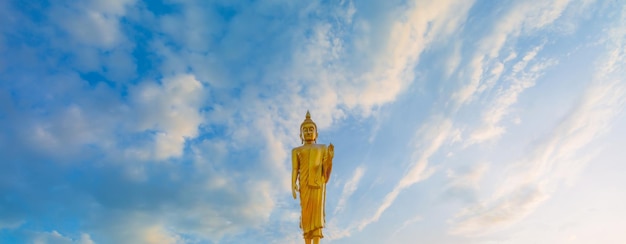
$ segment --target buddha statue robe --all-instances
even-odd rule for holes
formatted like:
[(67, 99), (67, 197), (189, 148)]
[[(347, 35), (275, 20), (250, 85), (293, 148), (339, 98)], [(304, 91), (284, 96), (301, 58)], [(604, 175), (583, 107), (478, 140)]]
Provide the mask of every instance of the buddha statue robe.
[(292, 161), (294, 170), (297, 168), (299, 185), (301, 211), (300, 226), (304, 233), (304, 239), (310, 239), (316, 237), (323, 238), (322, 229), (325, 224), (325, 206), (326, 184), (328, 182), (332, 168), (332, 156), (329, 156), (328, 147), (323, 144), (307, 144), (293, 149), (292, 154)]

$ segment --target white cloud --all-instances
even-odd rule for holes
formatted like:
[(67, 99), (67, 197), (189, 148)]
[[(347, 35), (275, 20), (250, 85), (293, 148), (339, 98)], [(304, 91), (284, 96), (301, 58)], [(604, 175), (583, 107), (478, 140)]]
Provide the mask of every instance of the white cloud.
[(83, 2), (76, 5), (54, 5), (50, 12), (51, 18), (57, 22), (63, 30), (70, 34), (73, 40), (82, 45), (108, 49), (113, 48), (125, 39), (120, 29), (120, 18), (124, 16), (126, 12), (126, 7), (133, 4), (136, 0), (126, 0), (106, 1), (92, 0), (94, 1)]
[(535, 208), (548, 198), (541, 186), (535, 185), (524, 185), (514, 191), (506, 197), (498, 199), (497, 202), (491, 202), (488, 204), (482, 203), (472, 207), (464, 209), (454, 217), (460, 222), (454, 223), (454, 226), (450, 232), (453, 234), (462, 234), (472, 236), (485, 234), (505, 228), (509, 226), (533, 212)]
[(357, 167), (353, 175), (344, 185), (343, 190), (341, 194), (341, 197), (338, 202), (335, 210), (334, 211), (334, 215), (343, 210), (348, 200), (357, 188), (360, 181), (365, 171), (365, 167), (361, 165)]
[[(438, 40), (454, 33), (464, 19), (473, 1), (422, 2), (418, 6), (412, 6), (408, 11), (404, 10), (391, 9), (395, 14), (384, 15), (385, 20), (379, 23), (371, 23), (366, 19), (359, 17), (358, 9), (351, 24), (358, 29), (353, 36), (347, 36), (343, 30), (343, 25), (337, 27), (327, 23), (316, 24), (312, 29), (313, 35), (305, 43), (301, 49), (296, 50), (294, 56), (293, 73), (290, 78), (292, 80), (316, 82), (315, 86), (304, 83), (300, 88), (312, 101), (309, 106), (325, 115), (332, 115), (333, 120), (343, 117), (345, 110), (355, 112), (364, 117), (370, 116), (377, 107), (394, 101), (415, 79), (414, 69), (419, 62), (419, 56), (427, 47)], [(347, 45), (355, 45), (356, 50), (346, 49)]]
[[(535, 47), (521, 58), (521, 60), (512, 65), (512, 71), (503, 78), (502, 87), (496, 91), (496, 94), (487, 107), (482, 113), (483, 124), (477, 128), (470, 132), (469, 138), (465, 141), (465, 146), (486, 141), (497, 139), (506, 131), (505, 127), (501, 125), (501, 121), (509, 112), (510, 107), (516, 103), (519, 95), (527, 89), (534, 86), (537, 79), (543, 75), (544, 70), (554, 65), (556, 61), (550, 59), (546, 60), (534, 61), (535, 56), (543, 48), (543, 44)], [(531, 63), (531, 67), (526, 67)]]
[(415, 153), (418, 159), (409, 167), (409, 169), (399, 182), (397, 188), (405, 188), (427, 178), (431, 173), (432, 169), (428, 169), (428, 161), (431, 156), (436, 153), (443, 144), (447, 141), (453, 139), (454, 129), (451, 121), (447, 119), (436, 118), (429, 122), (420, 129), (415, 138), (421, 138), (420, 142), (417, 145), (417, 149)]
[(507, 41), (511, 41), (516, 40), (522, 33), (529, 33), (541, 29), (557, 20), (568, 5), (571, 0), (554, 0), (552, 1), (521, 1), (513, 3), (501, 19), (493, 20), (497, 23), (489, 35), (481, 40), (479, 46), (470, 61), (467, 72), (468, 77), (461, 77), (462, 80), (470, 80), (462, 88), (454, 93), (453, 98), (457, 104), (462, 105), (471, 101), (480, 93), (491, 88), (499, 77), (501, 70), (501, 64), (496, 59), (500, 54)]
[(143, 237), (140, 243), (153, 244), (167, 244), (184, 243), (181, 237), (177, 235), (171, 233), (167, 231), (161, 226), (150, 226), (152, 227), (145, 228), (142, 232)]
[(74, 240), (68, 237), (64, 236), (54, 229), (53, 231), (49, 232), (29, 232), (27, 238), (29, 243), (38, 244), (94, 244), (94, 243), (89, 234), (82, 233), (79, 239)]
[(483, 176), (487, 171), (489, 167), (487, 163), (480, 163), (466, 172), (456, 172), (452, 170), (448, 171), (448, 176), (451, 180), (448, 186), (450, 188), (477, 189), (479, 188), (479, 183)]
[[(107, 200), (105, 196), (95, 196), (98, 205), (116, 205), (117, 209), (104, 209), (96, 208), (89, 217), (90, 227), (90, 233), (97, 234), (99, 241), (110, 243), (188, 243), (197, 240), (209, 240), (217, 243), (222, 239), (239, 233), (246, 229), (256, 229), (263, 228), (262, 224), (267, 223), (275, 203), (275, 198), (271, 195), (275, 190), (274, 185), (263, 179), (247, 179), (250, 173), (240, 173), (227, 171), (223, 169), (211, 171), (212, 164), (198, 169), (195, 175), (186, 175), (187, 179), (172, 180), (168, 179), (158, 179), (176, 187), (162, 187), (159, 192), (154, 195), (154, 186), (145, 187), (134, 182), (127, 183), (126, 187), (131, 189), (116, 191), (114, 200)], [(227, 175), (226, 184), (212, 184), (211, 179), (223, 175)], [(118, 198), (122, 198), (121, 203), (110, 203)], [(208, 160), (204, 158), (198, 160)], [(133, 194), (141, 196), (131, 196)]]
[(437, 40), (453, 33), (465, 19), (466, 14), (473, 2), (469, 1), (432, 1), (428, 2), (421, 2), (402, 15), (401, 19), (392, 23), (388, 34), (389, 38), (382, 50), (376, 50), (377, 56), (371, 57), (375, 65), (368, 71), (352, 79), (362, 82), (359, 87), (348, 87), (342, 89), (343, 101), (348, 107), (362, 107), (368, 113), (371, 107), (391, 101), (414, 81), (415, 75), (413, 70), (418, 63), (420, 54), (430, 45)]
[(24, 223), (24, 220), (19, 219), (12, 217), (14, 218), (8, 219), (4, 219), (0, 221), (0, 229), (11, 229), (16, 228), (20, 226)]
[(145, 149), (141, 149), (133, 148), (129, 150), (136, 155), (144, 155), (144, 160), (162, 160), (174, 157), (178, 157), (182, 156), (185, 140), (196, 137), (198, 133), (198, 128), (204, 120), (199, 110), (204, 98), (203, 85), (191, 75), (181, 75), (162, 79), (162, 85), (154, 83), (144, 83), (136, 87), (132, 90), (130, 95), (132, 99), (135, 119), (137, 123), (134, 129), (139, 132), (155, 131), (154, 138), (154, 145), (150, 145)]
[(82, 233), (80, 239), (76, 240), (77, 244), (94, 244), (96, 243), (92, 240), (90, 235), (85, 233)]
[(396, 235), (411, 225), (415, 223), (423, 220), (423, 217), (419, 215), (417, 215), (413, 217), (404, 221), (400, 227), (396, 229), (392, 235), (391, 235), (392, 237)]
[[(33, 85), (25, 82), (34, 94), (44, 93), (46, 102), (44, 109), (50, 114), (45, 116), (38, 114), (20, 112), (16, 117), (22, 120), (16, 128), (20, 140), (29, 145), (28, 150), (33, 150), (52, 159), (60, 159), (65, 162), (76, 162), (84, 159), (85, 150), (90, 150), (89, 146), (96, 146), (106, 151), (115, 146), (115, 135), (110, 131), (120, 124), (119, 117), (127, 118), (116, 95), (109, 87), (99, 86), (91, 90), (84, 91), (81, 87), (81, 80), (73, 75), (60, 75), (58, 76), (49, 76), (47, 80)], [(64, 99), (72, 100), (68, 105), (58, 101)], [(41, 87), (40, 90), (34, 87)]]
[[(623, 79), (626, 75), (626, 59), (624, 38), (626, 33), (622, 28), (616, 27), (608, 32), (609, 39), (605, 42), (608, 50), (598, 61), (595, 75), (574, 109), (553, 129), (546, 139), (535, 145), (531, 153), (520, 160), (509, 169), (506, 179), (491, 198), (475, 206), (464, 209), (453, 219), (451, 233), (466, 235), (484, 235), (507, 227), (521, 220), (531, 213), (557, 189), (577, 174), (584, 165), (592, 158), (585, 154), (599, 137), (610, 130), (613, 120), (618, 114), (623, 112), (626, 104), (626, 87)], [(579, 170), (571, 170), (570, 167), (574, 167)]]
[(434, 173), (434, 169), (428, 166), (430, 157), (439, 150), (440, 147), (447, 141), (451, 139), (453, 132), (452, 121), (439, 118), (428, 122), (418, 132), (415, 138), (421, 138), (417, 144), (414, 158), (418, 158), (409, 167), (404, 175), (393, 189), (385, 197), (377, 209), (375, 213), (371, 216), (359, 222), (358, 229), (361, 230), (370, 224), (377, 221), (381, 216), (392, 204), (402, 190), (418, 182), (426, 179)]

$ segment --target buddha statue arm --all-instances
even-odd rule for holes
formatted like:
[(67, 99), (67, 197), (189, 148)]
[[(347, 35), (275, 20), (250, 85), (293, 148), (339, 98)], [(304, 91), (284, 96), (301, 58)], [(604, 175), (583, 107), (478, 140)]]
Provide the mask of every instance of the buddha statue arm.
[(297, 155), (296, 149), (293, 149), (292, 152), (292, 194), (294, 199), (296, 199), (296, 192), (299, 191), (297, 183), (299, 167), (299, 161)]
[(323, 162), (323, 172), (325, 180), (325, 183), (327, 183), (330, 178), (330, 176), (332, 169), (332, 162), (334, 155), (334, 146), (331, 142), (330, 144), (327, 148)]

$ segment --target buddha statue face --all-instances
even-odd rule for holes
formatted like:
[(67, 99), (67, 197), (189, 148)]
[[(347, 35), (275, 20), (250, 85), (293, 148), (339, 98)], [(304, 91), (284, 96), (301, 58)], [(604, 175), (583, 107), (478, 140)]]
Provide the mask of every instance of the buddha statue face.
[(300, 129), (301, 129), (300, 133), (300, 137), (303, 143), (308, 143), (306, 144), (315, 143), (318, 135), (317, 131), (317, 127), (315, 123), (311, 118), (309, 111), (307, 111), (305, 120), (302, 123)]
[(301, 138), (306, 142), (315, 142), (318, 135), (316, 128), (316, 125), (312, 123), (304, 123), (301, 127)]

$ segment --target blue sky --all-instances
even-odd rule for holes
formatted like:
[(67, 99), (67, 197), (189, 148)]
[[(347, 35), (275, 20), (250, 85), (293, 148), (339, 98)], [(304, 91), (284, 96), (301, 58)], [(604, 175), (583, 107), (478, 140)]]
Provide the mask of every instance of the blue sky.
[(626, 4), (621, 1), (567, 0), (487, 1), (448, 0), (444, 1), (197, 1), (169, 0), (141, 2), (130, 0), (44, 1), (0, 1), (0, 243), (301, 243), (298, 202), (290, 198), (290, 149), (299, 145), (298, 129), (308, 109), (319, 128), (319, 142), (335, 144), (334, 170), (328, 185), (325, 243), (625, 243), (626, 211), (624, 188), (626, 129)]

